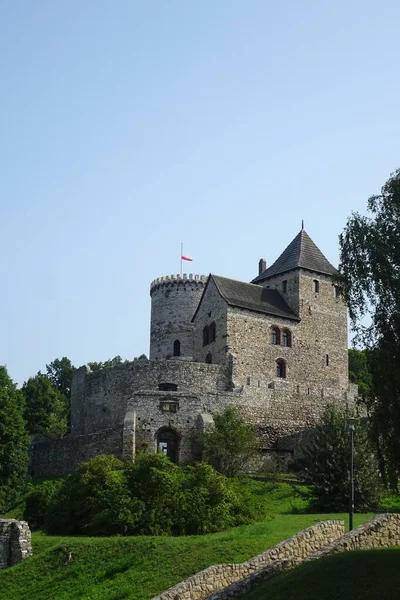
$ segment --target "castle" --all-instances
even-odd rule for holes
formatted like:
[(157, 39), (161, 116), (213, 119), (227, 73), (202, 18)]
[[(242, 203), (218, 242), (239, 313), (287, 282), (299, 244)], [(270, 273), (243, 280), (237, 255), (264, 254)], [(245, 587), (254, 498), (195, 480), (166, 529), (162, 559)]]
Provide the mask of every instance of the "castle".
[(150, 360), (140, 360), (93, 372), (85, 365), (74, 372), (71, 399), (71, 434), (62, 440), (34, 443), (31, 454), (31, 472), (37, 477), (64, 475), (72, 470), (82, 461), (104, 452), (130, 461), (138, 450), (162, 451), (180, 465), (192, 459), (190, 439), (194, 430), (213, 427), (213, 416), (228, 406), (235, 406), (246, 422), (256, 426), (264, 457), (296, 458), (299, 451), (299, 438), (313, 427), (328, 403), (345, 407), (354, 405), (357, 388), (348, 382), (347, 325), (347, 310), (335, 284), (335, 270), (303, 228), (269, 268), (262, 258), (259, 262), (258, 274), (250, 284), (214, 275), (175, 275), (160, 277), (150, 284), (151, 310)]

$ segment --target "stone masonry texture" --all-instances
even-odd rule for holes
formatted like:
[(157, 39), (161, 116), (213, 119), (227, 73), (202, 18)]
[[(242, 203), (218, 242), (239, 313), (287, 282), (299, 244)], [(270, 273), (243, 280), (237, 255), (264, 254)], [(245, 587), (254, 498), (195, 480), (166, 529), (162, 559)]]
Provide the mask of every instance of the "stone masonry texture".
[[(353, 409), (358, 389), (348, 382), (346, 305), (336, 295), (333, 276), (294, 267), (290, 272), (278, 273), (261, 281), (261, 285), (274, 290), (273, 296), (285, 301), (288, 310), (282, 314), (235, 305), (234, 299), (229, 302), (222, 294), (211, 275), (176, 275), (160, 277), (151, 283), (150, 360), (141, 360), (93, 372), (85, 365), (74, 372), (71, 397), (71, 435), (60, 441), (37, 442), (31, 445), (31, 472), (34, 476), (47, 477), (63, 475), (74, 470), (80, 462), (99, 454), (110, 453), (130, 461), (138, 450), (169, 452), (174, 445), (173, 459), (182, 464), (191, 460), (191, 435), (228, 406), (237, 408), (244, 420), (255, 426), (259, 437), (262, 457), (273, 460), (283, 458), (287, 462), (300, 456), (302, 443), (308, 436), (328, 404)], [(231, 289), (248, 292), (258, 286), (225, 279), (231, 283)], [(203, 330), (215, 325), (215, 339), (204, 341)], [(281, 333), (279, 343), (273, 343), (272, 329)], [(284, 365), (284, 377), (279, 375), (277, 361)], [(284, 332), (290, 336), (290, 344), (284, 345)], [(174, 346), (179, 349), (179, 356), (174, 356)]]
[(269, 567), (278, 563), (282, 569), (281, 561), (288, 561), (285, 567), (297, 565), (311, 554), (330, 543), (342, 537), (344, 533), (344, 523), (340, 521), (325, 521), (311, 527), (246, 562), (239, 564), (223, 564), (210, 567), (202, 571), (164, 592), (151, 600), (198, 600), (211, 597), (219, 598), (215, 593), (225, 588), (234, 582), (243, 580), (250, 576), (254, 576)]
[(7, 520), (0, 520), (0, 569), (2, 569), (13, 566), (32, 555), (31, 537), (31, 533), (27, 522), (9, 519)]

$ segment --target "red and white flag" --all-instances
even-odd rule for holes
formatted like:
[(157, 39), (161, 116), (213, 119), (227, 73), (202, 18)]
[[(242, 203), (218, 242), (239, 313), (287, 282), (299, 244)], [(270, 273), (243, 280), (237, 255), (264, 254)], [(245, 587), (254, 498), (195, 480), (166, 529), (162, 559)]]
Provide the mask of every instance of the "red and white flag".
[(181, 255), (181, 259), (187, 261), (191, 261), (189, 262), (193, 261), (193, 258), (185, 255)]

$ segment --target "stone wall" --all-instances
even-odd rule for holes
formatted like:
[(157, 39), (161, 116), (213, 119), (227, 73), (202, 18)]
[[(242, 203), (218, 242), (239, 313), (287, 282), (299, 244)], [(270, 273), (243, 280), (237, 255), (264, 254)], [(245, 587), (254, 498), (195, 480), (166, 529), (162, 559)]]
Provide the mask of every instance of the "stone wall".
[(339, 552), (354, 550), (372, 549), (375, 548), (393, 546), (400, 546), (400, 514), (396, 513), (389, 513), (379, 515), (355, 529), (349, 532), (340, 539), (334, 542), (310, 556), (308, 560), (312, 560), (330, 555)]
[[(194, 319), (194, 360), (205, 363), (207, 354), (211, 354), (213, 363), (225, 366), (227, 362), (228, 343), (227, 338), (227, 318), (226, 320), (227, 306), (226, 301), (222, 298), (213, 280), (210, 278), (207, 285), (207, 289), (202, 298), (202, 300)], [(203, 346), (203, 328), (210, 325), (212, 323), (216, 323), (216, 340)]]
[(40, 478), (45, 477), (59, 477), (67, 475), (74, 471), (79, 465), (79, 463), (90, 459), (100, 454), (112, 454), (121, 459), (123, 455), (123, 429), (119, 428), (112, 430), (108, 430), (98, 433), (74, 437), (69, 436), (61, 440), (56, 440), (41, 442), (33, 442), (30, 446), (30, 474), (34, 477)]
[(31, 538), (31, 533), (27, 522), (11, 519), (7, 520), (0, 520), (0, 569), (11, 567), (32, 555)]
[(151, 360), (136, 361), (91, 373), (89, 367), (84, 366), (76, 370), (73, 376), (71, 398), (71, 431), (73, 436), (88, 434), (123, 426), (128, 401), (138, 392), (142, 390), (151, 390), (158, 391), (160, 384), (171, 383), (177, 386), (179, 392), (186, 392), (192, 395), (194, 391), (205, 392), (215, 392), (226, 389), (227, 385), (225, 371), (217, 366), (191, 362), (178, 359), (172, 359), (167, 361)]
[(152, 282), (150, 290), (151, 302), (150, 359), (165, 360), (173, 355), (175, 339), (180, 342), (180, 355), (186, 357), (193, 357), (193, 325), (191, 320), (200, 300), (207, 278), (203, 275), (185, 275), (174, 275), (158, 278)]
[(220, 590), (227, 587), (233, 582), (241, 580), (262, 570), (276, 562), (289, 561), (293, 564), (297, 564), (319, 549), (343, 536), (344, 532), (344, 523), (340, 521), (326, 521), (317, 524), (305, 530), (261, 554), (241, 564), (225, 564), (209, 567), (177, 585), (167, 590), (151, 600), (198, 600), (208, 598)]
[[(336, 297), (332, 277), (303, 270), (276, 276), (264, 281), (263, 285), (279, 290), (282, 295), (301, 320), (296, 329), (293, 347), (296, 351), (293, 378), (300, 383), (305, 382), (323, 387), (346, 387), (348, 379), (347, 322), (347, 311), (346, 306), (341, 297)], [(313, 292), (313, 280), (317, 280), (319, 284), (319, 293)], [(283, 280), (288, 280), (287, 293), (283, 293)], [(326, 362), (326, 355), (328, 355), (328, 366)]]

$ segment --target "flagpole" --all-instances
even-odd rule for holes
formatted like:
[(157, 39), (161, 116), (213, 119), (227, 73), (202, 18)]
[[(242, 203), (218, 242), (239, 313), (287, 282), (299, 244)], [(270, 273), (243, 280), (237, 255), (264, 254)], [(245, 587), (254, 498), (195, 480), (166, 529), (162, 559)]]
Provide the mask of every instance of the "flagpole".
[(182, 264), (183, 248), (183, 242), (181, 242), (181, 246), (180, 263), (180, 273), (182, 276)]

